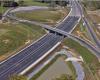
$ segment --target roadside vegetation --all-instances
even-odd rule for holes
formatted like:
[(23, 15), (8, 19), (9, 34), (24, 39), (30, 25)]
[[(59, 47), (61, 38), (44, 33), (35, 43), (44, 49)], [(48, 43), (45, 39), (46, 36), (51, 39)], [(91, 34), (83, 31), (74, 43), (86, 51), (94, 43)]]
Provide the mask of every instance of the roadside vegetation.
[(66, 43), (64, 44), (73, 49), (82, 56), (87, 63), (91, 63), (95, 57), (88, 49), (82, 46), (78, 43), (71, 39), (66, 39), (64, 43)]
[[(98, 80), (100, 79), (100, 75), (99, 77), (100, 73), (98, 72), (100, 69), (100, 63), (96, 57), (95, 58), (95, 54), (94, 56), (93, 53), (88, 50), (88, 49), (81, 45), (77, 42), (71, 39), (68, 39), (64, 41), (65, 42), (63, 43), (71, 49), (75, 51), (75, 53), (76, 53), (82, 56), (84, 60), (83, 67), (84, 65), (84, 69), (86, 72), (87, 73), (91, 74), (87, 76), (86, 75), (86, 80), (89, 78), (87, 77), (91, 77), (91, 80), (93, 80), (94, 80), (93, 76), (94, 78), (95, 76), (95, 80)], [(93, 78), (93, 79), (92, 79), (92, 78)]]
[(25, 76), (19, 75), (21, 76), (17, 75), (12, 75), (10, 78), (10, 80), (27, 80), (27, 77)]
[(35, 80), (41, 75), (43, 74), (41, 73), (44, 73), (55, 61), (62, 55), (57, 55), (53, 60), (44, 67), (36, 74), (29, 80)]
[(83, 3), (85, 7), (89, 10), (93, 10), (100, 9), (100, 1), (98, 0), (92, 0), (94, 1), (90, 0), (84, 0)]
[(60, 75), (62, 76), (52, 79), (55, 80), (75, 80), (72, 76), (64, 74)]
[(86, 12), (87, 16), (87, 18), (91, 26), (99, 39), (100, 39), (100, 26), (97, 24), (100, 24), (100, 10), (90, 11), (87, 10), (87, 14)]
[[(98, 25), (100, 23), (100, 19), (99, 18), (100, 18), (100, 10), (99, 10), (100, 8), (96, 8), (97, 9), (91, 10), (91, 9), (87, 9), (87, 7), (86, 6), (83, 6), (84, 15), (87, 19), (90, 25), (92, 27), (95, 33), (97, 36), (98, 39), (100, 39), (100, 29)], [(100, 7), (100, 4), (98, 4), (98, 3), (100, 3), (100, 1), (96, 1), (97, 4), (95, 4), (95, 1), (92, 1), (92, 2), (94, 2), (95, 5), (91, 5), (92, 6), (98, 5)], [(91, 2), (91, 1), (90, 1)], [(97, 2), (98, 2), (98, 3)], [(93, 3), (92, 3), (93, 4)], [(91, 8), (91, 7), (90, 8)]]
[(96, 10), (98, 11), (87, 11), (87, 13), (91, 19), (95, 24), (100, 24), (100, 10)]
[[(63, 58), (63, 59), (66, 59), (66, 56), (65, 55), (57, 55), (52, 61), (48, 63), (45, 67), (44, 67), (36, 74), (30, 80), (35, 80), (38, 79), (43, 73), (45, 73), (46, 70), (49, 69), (50, 66), (52, 66), (58, 60), (58, 58)], [(65, 77), (63, 76), (64, 80), (67, 78), (68, 80), (72, 79), (72, 80), (75, 80), (75, 77), (77, 77), (75, 76), (77, 74), (72, 72), (72, 74), (69, 75), (67, 74), (66, 74), (67, 77)], [(68, 64), (66, 63), (66, 65), (68, 65), (71, 71), (74, 70), (74, 68), (73, 66), (72, 63), (68, 62)], [(55, 78), (51, 80), (58, 80), (58, 78)], [(59, 77), (59, 80), (61, 79), (62, 80), (61, 78), (63, 77)], [(69, 79), (70, 76), (70, 79)], [(71, 68), (70, 67), (71, 67)], [(63, 75), (63, 74), (62, 74)], [(65, 75), (65, 74), (64, 74)], [(55, 77), (56, 77), (56, 76)]]
[[(38, 22), (41, 22), (46, 24), (54, 24), (57, 23), (57, 21), (58, 21), (63, 18), (68, 13), (65, 9), (60, 11), (60, 10), (36, 10), (37, 11), (27, 12), (27, 14), (24, 12), (15, 13), (15, 16), (19, 17), (18, 17), (23, 19), (31, 20), (31, 21), (38, 21)], [(65, 12), (62, 12), (62, 11), (65, 11)], [(65, 13), (66, 12), (66, 13)]]
[(40, 37), (44, 35), (45, 33), (45, 31), (41, 28), (39, 26), (26, 24), (27, 25), (16, 23), (18, 24), (14, 23), (16, 24), (8, 23), (0, 23), (0, 58), (1, 60), (6, 57), (11, 55), (12, 52), (16, 52), (18, 48), (19, 49), (23, 47), (26, 47), (24, 46), (36, 40)]
[(90, 35), (85, 25), (83, 25), (83, 21), (81, 20), (72, 33), (73, 34), (87, 41), (92, 44), (94, 44), (96, 43), (92, 40)]

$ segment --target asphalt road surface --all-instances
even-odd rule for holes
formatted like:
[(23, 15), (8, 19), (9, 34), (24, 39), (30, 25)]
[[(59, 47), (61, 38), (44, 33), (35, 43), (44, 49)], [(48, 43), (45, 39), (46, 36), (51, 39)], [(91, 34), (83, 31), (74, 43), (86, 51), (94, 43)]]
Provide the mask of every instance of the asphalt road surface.
[[(9, 80), (9, 77), (12, 77), (10, 76), (14, 74), (18, 74), (20, 73), (33, 63), (39, 59), (41, 57), (54, 46), (60, 41), (63, 39), (63, 36), (50, 33), (48, 33), (48, 34), (38, 41), (30, 46), (26, 48), (18, 54), (10, 58), (6, 61), (0, 64), (0, 80)], [(57, 27), (59, 29), (63, 30), (67, 32), (69, 32), (73, 29), (79, 18), (78, 16), (74, 17), (76, 16), (69, 16), (64, 22)]]
[[(1, 64), (0, 65), (0, 80), (8, 80), (9, 76), (11, 76), (13, 74), (17, 74), (21, 72), (37, 60), (42, 56), (48, 51), (55, 45), (60, 41), (64, 38), (63, 37), (59, 35), (55, 35), (55, 34), (50, 33), (48, 34), (37, 42), (33, 44), (24, 50), (20, 52), (20, 53), (15, 56), (11, 58), (5, 62)], [(71, 17), (68, 17), (60, 26), (56, 27), (63, 30), (66, 30), (68, 32), (75, 26), (75, 22), (78, 20), (77, 17), (69, 16)]]
[(13, 74), (17, 74), (24, 70), (26, 68), (42, 56), (44, 55), (42, 54), (44, 54), (50, 49), (59, 41), (63, 38), (61, 37), (56, 35), (50, 34), (48, 34), (39, 41), (27, 48), (21, 52), (17, 55), (8, 60), (0, 65), (0, 80), (8, 80), (8, 77)]

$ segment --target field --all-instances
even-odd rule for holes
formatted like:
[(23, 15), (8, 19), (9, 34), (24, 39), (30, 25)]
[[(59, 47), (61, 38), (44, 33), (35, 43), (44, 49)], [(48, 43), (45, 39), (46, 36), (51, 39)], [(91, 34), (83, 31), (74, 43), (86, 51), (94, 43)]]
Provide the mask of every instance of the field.
[(30, 43), (34, 41), (40, 37), (45, 34), (45, 31), (38, 26), (26, 24), (27, 25), (16, 23), (18, 24), (5, 23), (1, 23), (0, 26), (0, 59), (3, 60), (1, 59), (6, 57), (7, 54), (7, 56), (11, 55), (12, 52), (16, 51), (16, 50), (21, 48)]
[(74, 71), (72, 70), (75, 70), (72, 64), (73, 63), (63, 61), (67, 58), (66, 57), (65, 55), (57, 55), (56, 57), (55, 55), (55, 59), (54, 57), (51, 62), (50, 62), (45, 66), (36, 74), (29, 80), (48, 80), (46, 79), (51, 80), (55, 80), (53, 78), (59, 77), (60, 75), (65, 74), (66, 74), (66, 77), (68, 75), (73, 76), (74, 79), (76, 74), (72, 72)]
[[(98, 80), (100, 78), (99, 74), (100, 75), (98, 72), (100, 69), (100, 63), (96, 57), (91, 53), (93, 52), (91, 52), (86, 48), (83, 46), (82, 46), (77, 42), (71, 39), (68, 39), (64, 41), (64, 44), (69, 47), (69, 48), (74, 50), (75, 52), (76, 53), (82, 56), (84, 60), (84, 64), (85, 68), (84, 67), (85, 71), (88, 71), (85, 73), (89, 73), (91, 78), (94, 77), (95, 77), (96, 80)], [(90, 77), (88, 76), (86, 76), (86, 78)], [(91, 76), (91, 74), (92, 74), (92, 75)], [(88, 79), (86, 79), (86, 80), (87, 80)], [(94, 79), (93, 78), (93, 80), (94, 80)]]
[(57, 10), (53, 11), (54, 10), (38, 10), (31, 12), (27, 12), (27, 14), (24, 12), (16, 13), (16, 16), (21, 18), (30, 20), (35, 21), (36, 21), (48, 24), (54, 24), (58, 22), (56, 21), (58, 21), (62, 18), (64, 17), (64, 13), (60, 12), (62, 11)]
[[(90, 18), (89, 20), (91, 25), (93, 28), (98, 38), (100, 39), (100, 26), (96, 25), (99, 24), (100, 24), (100, 10), (96, 10), (98, 11), (88, 11), (88, 14)], [(93, 24), (94, 23), (96, 24)]]
[(90, 43), (95, 44), (95, 43), (91, 37), (86, 27), (87, 26), (83, 26), (83, 21), (81, 20), (80, 22), (73, 31), (72, 34), (73, 34), (85, 40)]
[(65, 42), (66, 45), (73, 49), (75, 49), (75, 51), (81, 55), (81, 57), (82, 55), (84, 59), (87, 63), (91, 63), (93, 61), (94, 57), (94, 55), (92, 55), (92, 53), (86, 48), (82, 46), (78, 43), (74, 41), (71, 39), (67, 39)]

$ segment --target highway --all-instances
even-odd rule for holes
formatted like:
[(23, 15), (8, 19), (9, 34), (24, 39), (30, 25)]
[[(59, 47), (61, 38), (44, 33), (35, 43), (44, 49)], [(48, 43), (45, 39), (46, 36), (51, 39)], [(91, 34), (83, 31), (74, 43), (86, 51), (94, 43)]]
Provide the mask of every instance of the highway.
[(92, 51), (92, 52), (98, 59), (99, 61), (100, 57), (100, 49), (90, 44), (84, 40), (74, 35), (71, 35), (68, 37), (78, 42), (82, 45), (84, 46), (91, 51)]
[[(46, 35), (41, 39), (35, 43), (31, 44), (31, 45), (20, 52), (18, 52), (20, 53), (10, 58), (6, 61), (0, 64), (0, 80), (9, 80), (9, 78), (12, 74), (15, 75), (13, 74), (18, 74), (22, 72), (24, 70), (29, 66), (35, 62), (40, 58), (55, 45), (59, 42), (62, 41), (63, 37), (64, 36), (53, 34), (54, 33), (49, 33)], [(67, 36), (70, 31), (72, 30), (78, 21), (80, 17), (76, 13), (80, 13), (78, 12), (75, 13), (75, 10), (77, 11), (77, 8), (76, 10), (74, 6), (72, 12), (74, 13), (72, 14), (65, 19), (61, 24), (56, 27), (56, 28), (60, 30), (57, 31), (60, 31), (61, 29), (61, 33), (63, 30), (63, 33)], [(89, 44), (84, 41), (74, 36), (72, 36), (72, 39), (76, 39), (81, 42), (81, 43), (87, 45), (88, 49), (89, 48), (94, 50), (97, 54), (98, 56), (100, 53), (100, 52), (96, 52), (98, 51), (94, 49), (96, 48), (89, 46), (91, 45), (88, 45), (86, 44)]]
[(98, 47), (100, 48), (100, 41), (96, 35), (96, 34), (93, 29), (88, 22), (89, 21), (85, 18), (83, 18), (83, 21), (87, 27), (89, 32), (90, 32), (90, 33), (92, 37), (92, 38)]
[[(56, 44), (64, 38), (61, 36), (50, 33), (48, 34), (40, 40), (27, 48), (19, 53), (19, 54), (11, 58), (5, 62), (1, 64), (0, 65), (0, 79), (3, 80), (8, 80), (8, 77), (13, 74), (17, 74), (24, 70), (26, 68), (33, 63), (42, 56)], [(58, 26), (58, 28), (65, 29), (67, 32), (67, 30), (69, 31), (73, 28), (75, 24), (72, 23), (76, 20), (77, 20), (76, 17), (69, 17), (68, 20), (65, 20), (66, 24), (67, 25), (63, 24), (60, 26)], [(68, 28), (70, 27), (71, 29)], [(70, 20), (71, 18), (71, 22)]]
[[(0, 80), (9, 80), (8, 78), (13, 74), (19, 74), (21, 72), (37, 60), (41, 57), (55, 45), (63, 39), (63, 36), (57, 35), (50, 33), (48, 34), (44, 37), (35, 43), (25, 49), (18, 54), (4, 62), (5, 63), (0, 64)], [(74, 27), (76, 22), (78, 19), (78, 18), (73, 16), (69, 16), (64, 22), (57, 27), (59, 29), (65, 30), (66, 32), (70, 32), (70, 30)]]
[(13, 57), (5, 62), (1, 64), (0, 65), (0, 80), (8, 80), (8, 77), (12, 74), (17, 74), (24, 70), (26, 68), (33, 63), (44, 54), (50, 49), (58, 42), (62, 40), (62, 38), (63, 37), (52, 34), (47, 34), (47, 35), (37, 42), (24, 50), (17, 55)]
[[(60, 25), (56, 28), (64, 31), (65, 31), (69, 33), (73, 28), (74, 25), (75, 27), (75, 25), (79, 19), (79, 17), (75, 16), (68, 16), (68, 18), (61, 24), (63, 25)], [(71, 25), (71, 23), (72, 23), (72, 24)]]
[[(15, 56), (4, 62), (5, 63), (0, 64), (0, 80), (8, 80), (8, 77), (13, 74), (18, 74), (28, 67), (29, 66), (36, 61), (48, 51), (55, 45), (63, 39), (63, 37), (62, 36), (50, 33), (48, 33), (48, 34), (38, 41), (25, 49)], [(76, 15), (75, 16), (71, 14), (71, 15), (66, 18), (68, 19), (66, 19), (58, 26), (56, 28), (65, 32), (66, 32), (66, 35), (65, 33), (66, 37), (68, 35), (67, 33), (69, 33), (74, 27), (79, 19), (79, 17), (80, 16)], [(92, 50), (99, 56), (100, 56), (100, 52), (98, 52), (98, 50), (89, 44), (85, 42), (86, 41), (80, 39), (77, 37), (70, 35), (73, 40), (77, 40), (79, 42), (83, 45), (88, 46), (86, 47)]]
[[(62, 41), (63, 37), (64, 36), (53, 34), (54, 33), (49, 33), (41, 39), (35, 43), (31, 44), (31, 45), (20, 52), (16, 55), (10, 58), (4, 62), (0, 64), (0, 80), (9, 80), (9, 77), (11, 77), (11, 75), (18, 74), (22, 72), (24, 70), (29, 66), (35, 62), (40, 58), (48, 51), (59, 42)], [(77, 15), (76, 17), (72, 15), (73, 16), (70, 16), (63, 21), (57, 28), (58, 29), (63, 30), (69, 33), (73, 28), (77, 22), (79, 18)], [(73, 11), (75, 9), (71, 10)], [(74, 8), (76, 7), (72, 7)]]
[(76, 2), (77, 5), (81, 13), (81, 15), (83, 23), (85, 23), (85, 25), (90, 33), (91, 37), (94, 41), (95, 42), (97, 47), (100, 48), (100, 41), (97, 36), (89, 22), (86, 17), (85, 18), (83, 11), (84, 13), (83, 9), (84, 10), (82, 6), (81, 7), (81, 3)]
[[(77, 76), (76, 80), (84, 80), (85, 75), (84, 70), (81, 64), (77, 61), (72, 61), (72, 63), (76, 71)], [(72, 52), (68, 51), (70, 52), (66, 52), (66, 49), (65, 51), (66, 53), (64, 54), (66, 54), (68, 58), (73, 57), (72, 54)]]

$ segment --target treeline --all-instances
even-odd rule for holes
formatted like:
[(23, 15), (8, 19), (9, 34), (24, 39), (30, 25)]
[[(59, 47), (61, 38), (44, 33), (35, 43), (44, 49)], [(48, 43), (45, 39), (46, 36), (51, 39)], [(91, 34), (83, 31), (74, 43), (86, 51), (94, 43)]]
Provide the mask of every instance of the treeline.
[(0, 1), (0, 6), (5, 7), (14, 7), (18, 6), (18, 3), (13, 1)]
[(69, 1), (65, 0), (33, 0), (35, 1), (44, 3), (48, 3), (53, 4), (51, 3), (62, 6), (67, 6), (68, 3), (69, 5)]
[[(15, 0), (4, 0), (0, 1), (0, 6), (5, 7), (11, 7), (24, 6), (28, 6), (24, 4), (25, 2), (25, 0), (20, 0), (16, 2)], [(68, 3), (69, 5), (69, 1), (61, 0), (33, 0), (33, 3), (35, 1), (36, 2), (47, 3), (51, 5), (51, 6), (58, 5), (63, 6), (67, 6)]]

